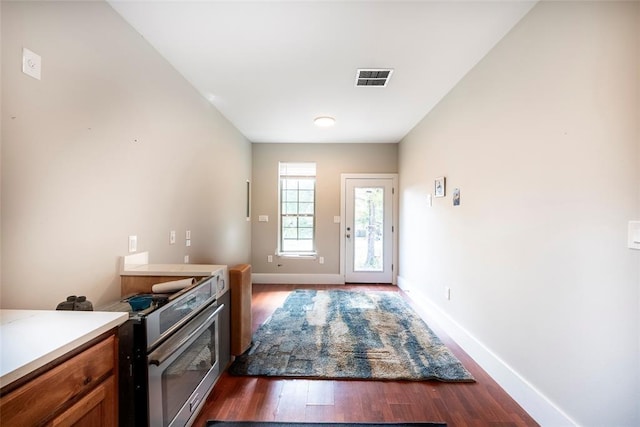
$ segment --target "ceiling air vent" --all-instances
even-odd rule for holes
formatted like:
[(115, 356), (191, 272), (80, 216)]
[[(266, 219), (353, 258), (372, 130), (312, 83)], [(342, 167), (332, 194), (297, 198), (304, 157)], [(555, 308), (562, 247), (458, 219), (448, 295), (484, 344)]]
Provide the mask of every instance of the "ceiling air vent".
[(386, 87), (393, 71), (393, 69), (358, 69), (356, 76), (356, 86), (379, 87)]

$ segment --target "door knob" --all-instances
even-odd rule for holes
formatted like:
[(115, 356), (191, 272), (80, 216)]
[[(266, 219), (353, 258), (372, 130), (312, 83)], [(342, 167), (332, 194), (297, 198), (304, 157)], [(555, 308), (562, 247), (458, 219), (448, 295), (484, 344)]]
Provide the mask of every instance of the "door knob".
[(346, 238), (350, 238), (350, 234), (348, 232), (346, 235)]

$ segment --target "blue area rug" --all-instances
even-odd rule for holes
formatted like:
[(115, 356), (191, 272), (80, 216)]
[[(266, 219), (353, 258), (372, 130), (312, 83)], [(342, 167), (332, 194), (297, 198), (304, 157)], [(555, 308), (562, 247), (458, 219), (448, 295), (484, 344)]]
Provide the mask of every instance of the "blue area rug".
[(285, 302), (254, 334), (252, 345), (247, 352), (237, 358), (228, 370), (233, 375), (341, 379), (410, 380), (436, 380), (448, 382), (473, 382), (474, 378), (407, 303), (395, 292), (372, 292), (299, 290), (291, 293)]
[(321, 423), (305, 422), (301, 423), (297, 422), (260, 422), (238, 421), (209, 421), (206, 427), (446, 427), (446, 423), (432, 423), (428, 422), (406, 423)]

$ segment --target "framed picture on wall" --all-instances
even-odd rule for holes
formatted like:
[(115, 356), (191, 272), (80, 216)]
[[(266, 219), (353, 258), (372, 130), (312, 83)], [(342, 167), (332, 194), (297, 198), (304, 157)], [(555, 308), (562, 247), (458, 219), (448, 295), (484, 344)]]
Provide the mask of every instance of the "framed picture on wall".
[(446, 187), (446, 178), (444, 177), (439, 177), (435, 179), (434, 193), (434, 197), (445, 197)]

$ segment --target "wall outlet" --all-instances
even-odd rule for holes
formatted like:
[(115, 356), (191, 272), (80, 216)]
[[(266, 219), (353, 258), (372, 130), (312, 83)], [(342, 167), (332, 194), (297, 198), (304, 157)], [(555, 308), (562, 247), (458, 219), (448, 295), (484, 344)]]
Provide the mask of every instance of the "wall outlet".
[(324, 264), (324, 257), (320, 256), (319, 259), (319, 264)]
[(184, 263), (187, 264), (189, 263), (189, 255), (185, 255), (184, 258)]
[(175, 230), (171, 230), (170, 232), (170, 236), (169, 243), (172, 245), (176, 243), (176, 232)]
[(23, 53), (22, 72), (38, 80), (41, 80), (41, 57), (37, 54), (27, 48), (23, 48)]
[(189, 239), (187, 240), (186, 241), (186, 247), (190, 247), (191, 245), (191, 240)]
[(272, 263), (273, 261), (273, 257), (272, 255), (268, 255), (267, 260), (268, 263)]
[(128, 245), (129, 251), (130, 253), (138, 251), (137, 250), (137, 236), (133, 235), (130, 235), (128, 238)]

